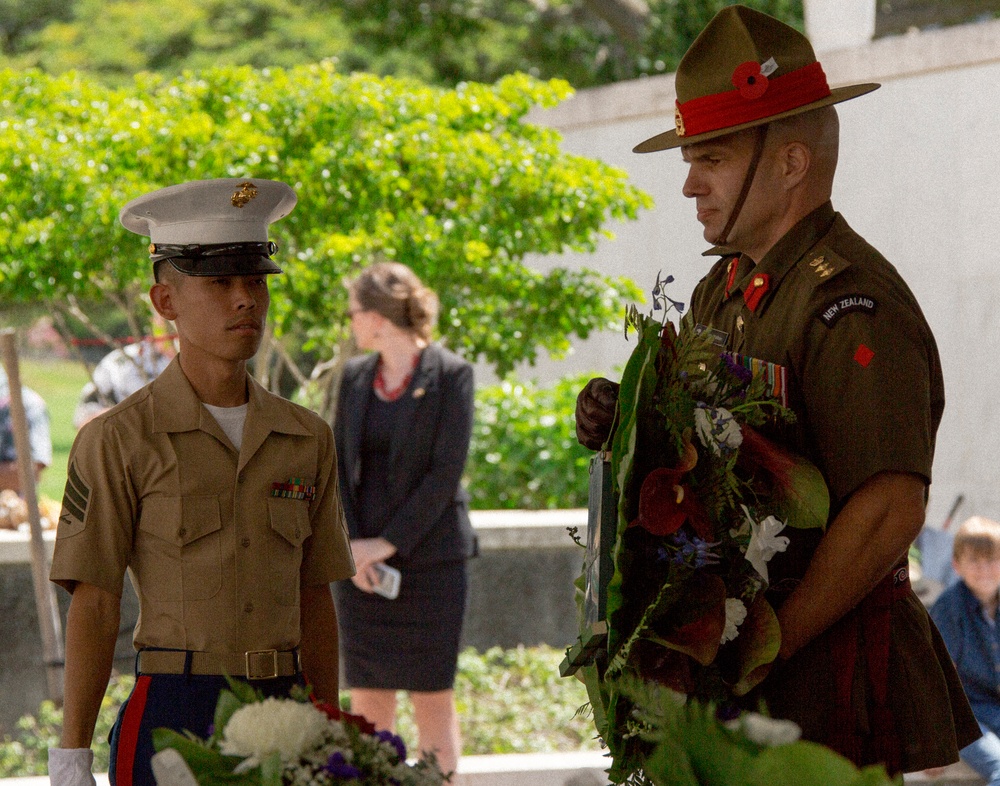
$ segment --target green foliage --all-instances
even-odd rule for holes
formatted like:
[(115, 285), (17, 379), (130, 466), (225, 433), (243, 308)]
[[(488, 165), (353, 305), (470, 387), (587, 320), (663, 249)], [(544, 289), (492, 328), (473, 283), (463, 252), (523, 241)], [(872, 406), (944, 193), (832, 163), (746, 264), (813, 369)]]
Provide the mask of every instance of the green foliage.
[(654, 752), (646, 761), (644, 771), (625, 781), (611, 777), (612, 781), (647, 786), (827, 786), (831, 784), (846, 786), (901, 786), (903, 778), (891, 779), (881, 765), (858, 769), (850, 761), (824, 746), (798, 739), (797, 729), (788, 721), (776, 721), (754, 713), (747, 713), (731, 723), (721, 723), (712, 704), (686, 703), (664, 686), (625, 682), (621, 687), (633, 702), (635, 716), (642, 725), (644, 740), (653, 746)]
[[(564, 652), (550, 646), (505, 650), (495, 647), (482, 654), (469, 647), (460, 653), (455, 692), (463, 739), (465, 755), (591, 750), (596, 748), (590, 721), (576, 712), (587, 700), (582, 683), (558, 677), (558, 668)], [(15, 735), (6, 735), (0, 743), (0, 778), (47, 775), (47, 749), (58, 742), (63, 713), (48, 702), (44, 702), (37, 716), (26, 716), (19, 721)], [(95, 772), (106, 772), (108, 767), (107, 737), (118, 710), (132, 688), (134, 678), (124, 676), (113, 678), (101, 707), (94, 738)], [(409, 748), (415, 750), (417, 739), (411, 704), (402, 701), (398, 730)], [(341, 703), (349, 704), (346, 692)]]
[[(0, 743), (0, 778), (38, 776), (47, 775), (48, 748), (58, 746), (62, 722), (62, 711), (50, 701), (44, 701), (41, 705), (37, 716), (26, 715), (17, 722), (15, 735), (5, 735)], [(134, 682), (132, 677), (120, 677), (112, 680), (102, 702), (95, 729), (93, 750), (95, 754), (93, 768), (95, 772), (107, 772), (109, 763), (109, 749), (107, 739), (120, 706), (127, 698)]]
[(557, 132), (523, 122), (533, 106), (551, 106), (570, 95), (567, 83), (513, 75), (491, 85), (469, 83), (452, 90), (361, 74), (341, 76), (330, 62), (290, 69), (215, 68), (169, 80), (146, 73), (127, 88), (111, 89), (81, 75), (47, 76), (39, 72), (1, 72), (0, 174), (5, 200), (0, 215), (0, 249), (8, 261), (0, 272), (0, 298), (8, 302), (48, 302), (74, 319), (96, 321), (85, 313), (85, 302), (112, 303), (142, 323), (150, 272), (143, 241), (117, 225), (117, 212), (127, 200), (155, 188), (190, 179), (226, 176), (284, 179), (299, 191), (299, 207), (273, 229), (285, 275), (273, 278), (272, 325), (289, 355), (315, 350), (327, 359), (347, 336), (343, 279), (380, 256), (409, 264), (442, 297), (441, 334), (464, 356), (493, 363), (501, 375), (543, 349), (559, 357), (571, 340), (612, 325), (634, 286), (587, 270), (538, 272), (523, 264), (526, 255), (594, 250), (608, 220), (632, 220), (651, 199), (628, 184), (625, 172), (560, 150)]
[(463, 739), (465, 753), (529, 753), (592, 749), (597, 747), (592, 726), (579, 709), (588, 701), (582, 683), (559, 676), (559, 665), (564, 655), (562, 650), (542, 647), (508, 649), (492, 648), (481, 654), (470, 648), (460, 653), (455, 692)]
[(588, 467), (592, 452), (581, 446), (576, 439), (574, 416), (576, 397), (590, 375), (564, 378), (548, 388), (508, 378), (498, 385), (478, 388), (476, 394), (476, 415), (465, 481), (475, 509), (553, 509), (587, 507)]
[[(288, 66), (336, 57), (342, 70), (412, 77), (448, 87), (466, 81), (492, 81), (518, 70), (543, 78), (563, 78), (579, 88), (674, 70), (681, 55), (712, 15), (732, 0), (549, 0), (543, 3), (532, 0), (344, 0), (336, 5), (315, 0), (246, 0), (237, 6), (218, 0), (75, 0), (62, 4), (47, 0), (4, 0), (0, 5), (7, 23), (1, 52), (8, 63), (21, 67), (38, 67), (54, 74), (73, 69), (93, 72), (111, 83), (123, 83), (143, 69), (171, 75), (221, 62), (259, 67)], [(742, 0), (746, 4), (802, 27), (802, 0)]]

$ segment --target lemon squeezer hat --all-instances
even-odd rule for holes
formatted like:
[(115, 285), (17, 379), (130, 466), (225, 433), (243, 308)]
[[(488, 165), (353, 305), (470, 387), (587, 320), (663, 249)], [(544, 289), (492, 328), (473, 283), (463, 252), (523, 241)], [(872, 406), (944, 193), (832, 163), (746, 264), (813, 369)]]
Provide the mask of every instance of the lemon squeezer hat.
[(732, 5), (720, 10), (695, 40), (680, 61), (675, 78), (676, 95), (675, 128), (647, 139), (633, 148), (633, 152), (642, 153), (664, 150), (711, 139), (851, 99), (877, 89), (880, 84), (870, 83), (831, 88), (808, 40), (802, 33), (768, 15), (740, 5)]
[(249, 178), (222, 178), (187, 182), (159, 189), (130, 201), (121, 210), (119, 220), (127, 230), (150, 237), (149, 252), (153, 264), (166, 259), (180, 272), (194, 276), (225, 276), (281, 273), (281, 269), (270, 257), (278, 248), (268, 237), (268, 225), (290, 213), (297, 200), (294, 190), (284, 182)]

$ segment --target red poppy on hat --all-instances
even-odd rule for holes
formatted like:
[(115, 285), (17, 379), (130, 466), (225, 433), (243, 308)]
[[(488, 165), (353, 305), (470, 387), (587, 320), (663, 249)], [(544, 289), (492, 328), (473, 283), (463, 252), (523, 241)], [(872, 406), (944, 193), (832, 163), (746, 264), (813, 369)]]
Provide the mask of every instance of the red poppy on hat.
[(761, 64), (755, 61), (746, 61), (738, 66), (733, 73), (732, 82), (739, 92), (742, 98), (750, 100), (760, 98), (767, 90), (769, 82), (767, 76), (762, 73)]

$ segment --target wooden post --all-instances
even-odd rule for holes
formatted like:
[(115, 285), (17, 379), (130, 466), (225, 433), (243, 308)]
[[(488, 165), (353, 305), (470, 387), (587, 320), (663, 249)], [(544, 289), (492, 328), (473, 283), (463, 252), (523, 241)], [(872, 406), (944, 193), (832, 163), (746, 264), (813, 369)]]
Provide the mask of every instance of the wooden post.
[(62, 639), (61, 621), (54, 586), (48, 581), (49, 561), (43, 538), (36, 486), (34, 462), (31, 452), (27, 418), (24, 408), (14, 330), (6, 329), (0, 332), (0, 351), (9, 382), (11, 417), (22, 493), (28, 508), (31, 546), (30, 553), (36, 608), (41, 634), (49, 698), (58, 705), (62, 705), (63, 695), (64, 649)]

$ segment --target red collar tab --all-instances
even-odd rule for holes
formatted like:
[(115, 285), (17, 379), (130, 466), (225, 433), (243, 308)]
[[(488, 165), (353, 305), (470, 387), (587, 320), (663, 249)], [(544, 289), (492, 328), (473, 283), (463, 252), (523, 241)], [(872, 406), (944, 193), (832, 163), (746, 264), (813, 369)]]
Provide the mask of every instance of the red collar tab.
[(831, 93), (824, 71), (818, 61), (777, 77), (768, 77), (761, 70), (760, 64), (750, 61), (737, 66), (732, 78), (735, 89), (676, 103), (675, 118), (678, 136), (685, 137), (698, 135), (778, 115), (828, 97)]
[(735, 283), (738, 271), (739, 256), (735, 256), (730, 259), (727, 269), (728, 277), (725, 289), (725, 297), (729, 296), (731, 290)]
[(751, 311), (755, 311), (769, 288), (769, 275), (765, 273), (760, 273), (754, 275), (749, 286), (746, 289), (744, 293), (744, 300), (747, 306)]

